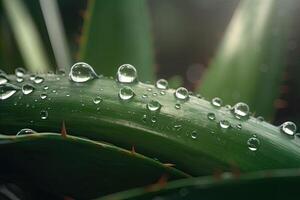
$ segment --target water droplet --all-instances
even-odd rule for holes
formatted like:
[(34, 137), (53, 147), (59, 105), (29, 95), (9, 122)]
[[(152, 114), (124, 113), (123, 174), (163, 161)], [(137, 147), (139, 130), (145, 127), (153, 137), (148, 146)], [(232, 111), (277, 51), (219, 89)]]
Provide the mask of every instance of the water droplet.
[(198, 135), (199, 134), (195, 131), (194, 130), (191, 134), (192, 139), (196, 139)]
[(120, 99), (124, 100), (128, 100), (132, 98), (134, 95), (134, 94), (133, 90), (129, 87), (124, 87), (119, 90), (119, 95)]
[(147, 121), (147, 115), (145, 113), (142, 118), (142, 120), (145, 124)]
[(34, 81), (36, 75), (30, 75), (29, 79), (32, 81)]
[(20, 88), (14, 85), (8, 83), (0, 85), (0, 100), (4, 100), (7, 99), (17, 92), (19, 89), (20, 91)]
[(200, 99), (202, 99), (203, 98), (201, 94), (197, 94), (196, 97)]
[(21, 77), (17, 77), (16, 80), (19, 84), (20, 83), (24, 81), (25, 80)]
[(176, 109), (181, 109), (181, 105), (178, 103), (176, 103), (175, 106)]
[(8, 78), (3, 74), (0, 74), (0, 85), (4, 84), (8, 82)]
[(231, 110), (232, 108), (232, 106), (228, 104), (224, 107), (228, 110)]
[(168, 87), (168, 81), (164, 79), (159, 79), (156, 83), (156, 87), (159, 89), (167, 89)]
[(88, 82), (86, 81), (92, 80), (98, 77), (98, 76), (94, 70), (89, 64), (83, 62), (79, 62), (77, 63), (76, 63), (72, 66), (69, 74), (69, 78), (73, 81), (79, 83)]
[(39, 76), (36, 76), (34, 80), (35, 83), (38, 84), (42, 83), (44, 80), (44, 78)]
[(257, 119), (258, 121), (263, 122), (264, 120), (265, 119), (261, 116), (258, 116)]
[(178, 124), (174, 125), (173, 129), (177, 131), (179, 131), (181, 129), (182, 125)]
[(142, 97), (143, 98), (147, 98), (149, 96), (147, 94), (143, 94)]
[(215, 114), (213, 113), (208, 113), (207, 116), (208, 119), (211, 120), (215, 120), (216, 118)]
[(288, 135), (292, 136), (296, 133), (297, 129), (296, 125), (292, 122), (288, 121), (286, 122), (284, 122), (280, 127), (281, 132)]
[(156, 111), (160, 110), (161, 106), (161, 105), (158, 101), (154, 100), (152, 100), (147, 104), (147, 108), (151, 111)]
[(236, 118), (240, 119), (243, 118), (248, 117), (249, 113), (249, 106), (246, 104), (242, 102), (240, 102), (236, 104), (233, 108), (233, 112)]
[(42, 99), (46, 99), (47, 98), (47, 94), (46, 93), (42, 93), (41, 95), (40, 93), (40, 98)]
[(236, 128), (240, 130), (241, 128), (242, 130), (242, 123), (241, 125), (240, 123), (236, 125)]
[(154, 115), (151, 119), (152, 124), (153, 123), (156, 123), (157, 121), (157, 119)]
[(93, 100), (94, 104), (98, 104), (102, 102), (102, 98), (99, 96), (95, 97)]
[(49, 88), (46, 84), (43, 88), (44, 90), (48, 90)]
[(223, 103), (222, 99), (218, 97), (216, 97), (211, 100), (211, 104), (216, 107), (221, 107)]
[(151, 95), (156, 96), (157, 96), (157, 93), (155, 92)]
[(18, 136), (23, 135), (27, 135), (36, 133), (34, 130), (26, 128), (22, 129), (15, 135)]
[(166, 93), (165, 91), (160, 91), (160, 95), (164, 96)]
[(250, 151), (257, 151), (260, 145), (260, 143), (259, 139), (258, 139), (254, 136), (250, 138), (249, 138), (247, 142), (248, 148)]
[(137, 79), (137, 72), (134, 66), (133, 66), (129, 64), (125, 64), (121, 65), (118, 69), (117, 76), (117, 80), (122, 83), (132, 83), (136, 81)]
[(27, 95), (33, 92), (35, 88), (31, 85), (30, 84), (26, 84), (22, 86), (22, 90), (23, 94)]
[(15, 71), (15, 75), (18, 77), (22, 77), (26, 74), (26, 70), (23, 68), (16, 68)]
[(147, 91), (150, 92), (152, 91), (152, 88), (148, 88)]
[(181, 100), (185, 100), (189, 98), (189, 93), (187, 89), (183, 87), (178, 87), (180, 88), (177, 88), (174, 94), (176, 98)]
[(41, 119), (46, 120), (48, 117), (48, 112), (46, 110), (42, 110), (40, 113), (40, 115)]
[(221, 120), (219, 123), (220, 127), (226, 129), (228, 129), (231, 125), (229, 121), (227, 120)]

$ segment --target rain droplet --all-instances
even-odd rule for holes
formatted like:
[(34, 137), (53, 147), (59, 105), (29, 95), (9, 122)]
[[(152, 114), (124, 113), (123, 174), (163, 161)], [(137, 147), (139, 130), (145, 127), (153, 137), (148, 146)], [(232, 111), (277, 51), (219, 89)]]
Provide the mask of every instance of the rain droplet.
[(199, 134), (195, 131), (194, 130), (191, 134), (192, 139), (196, 139), (198, 135)]
[(26, 74), (26, 70), (23, 68), (16, 68), (15, 71), (15, 75), (18, 77), (22, 77)]
[(22, 129), (15, 135), (18, 136), (23, 135), (27, 135), (36, 133), (34, 130), (26, 128)]
[(134, 94), (133, 90), (129, 87), (126, 86), (126, 87), (121, 88), (119, 91), (119, 95), (120, 99), (124, 100), (128, 100), (132, 98), (134, 95)]
[(181, 105), (178, 103), (176, 103), (175, 106), (176, 109), (181, 109)]
[(134, 66), (133, 66), (129, 64), (125, 64), (121, 65), (118, 69), (117, 76), (117, 80), (122, 83), (132, 83), (136, 81), (137, 79), (137, 72)]
[(46, 93), (42, 93), (41, 95), (40, 93), (40, 98), (42, 99), (46, 99), (47, 98), (47, 94)]
[(226, 129), (228, 129), (231, 125), (229, 121), (227, 120), (221, 120), (219, 123), (220, 127)]
[(39, 76), (36, 76), (34, 80), (35, 83), (38, 84), (42, 83), (44, 80), (44, 78)]
[(183, 87), (178, 87), (180, 88), (177, 88), (174, 94), (176, 98), (181, 100), (185, 100), (189, 98), (189, 93), (187, 89)]
[(40, 116), (42, 120), (46, 120), (48, 117), (48, 112), (46, 110), (42, 110), (40, 113)]
[(164, 79), (159, 79), (156, 83), (156, 87), (159, 89), (167, 89), (168, 87), (168, 81)]
[(88, 82), (86, 81), (92, 80), (98, 77), (98, 76), (94, 70), (89, 64), (83, 62), (79, 62), (77, 63), (76, 63), (72, 66), (69, 74), (69, 78), (73, 81), (79, 83)]
[(208, 119), (211, 120), (215, 120), (216, 118), (215, 114), (213, 113), (208, 113), (207, 116)]
[(23, 94), (27, 95), (33, 92), (35, 88), (31, 85), (30, 84), (26, 84), (22, 86), (22, 90)]
[(240, 119), (243, 118), (248, 117), (249, 113), (249, 106), (246, 104), (242, 102), (240, 102), (236, 104), (233, 108), (233, 112), (236, 118)]
[(259, 139), (258, 139), (254, 136), (250, 138), (249, 138), (247, 142), (248, 148), (250, 151), (257, 151), (260, 145), (260, 143)]
[(221, 107), (223, 103), (222, 99), (218, 97), (216, 97), (211, 100), (211, 104), (216, 107)]
[(93, 100), (94, 104), (98, 104), (102, 102), (102, 98), (99, 96), (95, 97)]
[(153, 111), (159, 111), (161, 107), (161, 105), (158, 101), (154, 100), (151, 100), (147, 105), (148, 110)]
[(17, 92), (19, 89), (20, 91), (20, 88), (14, 85), (8, 83), (0, 85), (0, 100), (4, 100), (7, 99)]
[(286, 122), (284, 122), (280, 127), (281, 132), (288, 135), (292, 136), (296, 133), (297, 129), (296, 125), (292, 122), (288, 121)]

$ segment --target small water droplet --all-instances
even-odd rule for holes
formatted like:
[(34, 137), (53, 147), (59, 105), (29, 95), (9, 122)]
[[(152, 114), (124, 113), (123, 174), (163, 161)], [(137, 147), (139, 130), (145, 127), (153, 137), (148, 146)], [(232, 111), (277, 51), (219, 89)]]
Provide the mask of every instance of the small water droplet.
[(208, 113), (207, 116), (208, 119), (211, 120), (215, 120), (216, 118), (215, 114), (213, 113)]
[(181, 109), (181, 105), (178, 103), (176, 103), (175, 106), (176, 109)]
[(102, 98), (99, 96), (95, 97), (93, 100), (94, 104), (98, 104), (102, 102)]
[(43, 88), (44, 90), (48, 90), (49, 88), (46, 84)]
[(185, 100), (189, 98), (189, 93), (187, 89), (183, 87), (178, 87), (180, 88), (177, 88), (174, 94), (176, 98), (181, 100)]
[(46, 120), (48, 117), (48, 111), (44, 110), (43, 109), (40, 113), (40, 116), (42, 120)]
[(133, 66), (129, 64), (125, 64), (121, 65), (118, 69), (117, 74), (117, 80), (122, 83), (132, 83), (136, 81), (137, 79), (137, 72), (134, 66)]
[(220, 127), (226, 129), (228, 129), (231, 125), (229, 121), (227, 120), (221, 120), (219, 123)]
[(30, 75), (29, 79), (32, 81), (34, 81), (36, 75)]
[(217, 97), (216, 97), (211, 100), (211, 104), (216, 107), (221, 107), (223, 104), (223, 102), (221, 98)]
[(160, 95), (164, 96), (166, 93), (165, 91), (160, 91)]
[(178, 124), (177, 124), (173, 126), (173, 129), (177, 131), (179, 131), (182, 127), (182, 125)]
[(20, 83), (24, 81), (25, 80), (21, 77), (17, 77), (16, 79), (18, 83)]
[(242, 129), (242, 123), (241, 125), (240, 123), (236, 125), (236, 128), (240, 130)]
[(8, 83), (0, 85), (0, 100), (4, 100), (7, 99), (13, 95), (19, 90), (20, 90), (20, 88), (14, 85)]
[(142, 118), (142, 120), (145, 124), (147, 121), (147, 115), (145, 113)]
[(149, 96), (147, 94), (143, 94), (142, 97), (143, 98), (147, 98)]
[(154, 116), (152, 116), (151, 121), (152, 123), (156, 123), (157, 122), (157, 118)]
[(3, 74), (0, 74), (0, 85), (4, 84), (8, 82), (8, 78)]
[(121, 88), (119, 91), (119, 95), (120, 99), (124, 100), (128, 100), (132, 98), (134, 95), (134, 94), (133, 90), (129, 87), (126, 86), (126, 87)]
[(263, 122), (264, 120), (265, 119), (261, 116), (258, 116), (257, 119), (258, 121)]
[(282, 133), (292, 136), (296, 133), (297, 129), (297, 127), (293, 122), (287, 121), (288, 122), (284, 122), (281, 126), (280, 124), (280, 129)]
[(167, 89), (168, 87), (168, 81), (164, 79), (159, 79), (156, 83), (156, 87), (159, 89)]
[(44, 78), (39, 76), (36, 76), (34, 80), (35, 83), (38, 84), (42, 83), (44, 80)]
[(26, 74), (26, 70), (23, 68), (16, 68), (15, 71), (15, 75), (18, 77), (22, 77)]
[(76, 63), (72, 66), (69, 74), (69, 78), (73, 81), (79, 83), (88, 82), (86, 81), (92, 80), (98, 77), (98, 76), (94, 70), (89, 64), (83, 62), (79, 62), (77, 63)]
[(152, 91), (152, 88), (148, 88), (147, 91), (150, 92)]
[(159, 111), (161, 107), (161, 105), (158, 101), (154, 100), (151, 100), (147, 105), (148, 110), (153, 111)]
[(157, 96), (157, 93), (155, 92), (151, 95), (156, 96)]
[(242, 102), (240, 102), (236, 104), (233, 108), (233, 112), (236, 118), (241, 119), (241, 118), (245, 118), (249, 116), (249, 106), (246, 104)]
[(252, 136), (254, 137), (249, 138), (247, 142), (248, 148), (250, 151), (257, 151), (260, 145), (260, 142), (258, 138), (255, 137), (257, 136)]
[(46, 93), (42, 93), (41, 95), (40, 93), (40, 98), (42, 99), (46, 99), (47, 98), (47, 94)]
[(22, 90), (23, 94), (27, 95), (33, 92), (35, 88), (31, 85), (29, 84), (25, 84), (22, 86)]
[(34, 130), (26, 128), (22, 129), (15, 135), (18, 136), (23, 135), (27, 135), (36, 133)]
[(195, 131), (194, 130), (191, 134), (191, 138), (194, 139), (196, 139), (198, 137), (198, 133)]
[(203, 98), (201, 94), (196, 94), (196, 97), (200, 99), (202, 99)]

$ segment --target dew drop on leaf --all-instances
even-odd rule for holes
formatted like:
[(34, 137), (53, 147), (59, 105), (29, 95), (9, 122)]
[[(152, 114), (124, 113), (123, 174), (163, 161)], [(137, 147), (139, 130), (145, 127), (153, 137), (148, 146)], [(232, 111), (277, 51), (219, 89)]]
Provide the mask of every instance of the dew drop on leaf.
[(38, 84), (42, 83), (44, 80), (44, 78), (39, 76), (36, 76), (34, 80), (35, 83)]
[(46, 93), (42, 93), (41, 95), (40, 93), (40, 98), (44, 100), (45, 99), (47, 98), (47, 94)]
[(221, 107), (223, 103), (222, 99), (218, 97), (216, 97), (211, 100), (211, 104), (216, 107)]
[(119, 96), (121, 100), (128, 100), (132, 98), (133, 98), (134, 94), (133, 90), (129, 87), (126, 86), (122, 88), (119, 90)]
[(44, 110), (43, 109), (40, 113), (40, 116), (42, 120), (46, 120), (48, 117), (48, 111)]
[(199, 136), (198, 135), (197, 131), (193, 131), (191, 134), (191, 138), (194, 139), (195, 139)]
[(129, 64), (125, 64), (121, 65), (118, 69), (117, 74), (117, 78), (118, 82), (123, 83), (132, 83), (136, 81), (137, 79), (137, 72), (134, 66), (133, 66)]
[(249, 107), (246, 103), (240, 102), (236, 104), (233, 108), (233, 113), (235, 116), (235, 117), (239, 119), (248, 117), (249, 113)]
[(219, 123), (220, 127), (224, 129), (228, 129), (231, 125), (229, 121), (227, 120), (221, 120)]
[(19, 90), (20, 90), (20, 88), (14, 85), (8, 83), (0, 85), (0, 100), (4, 100), (7, 99), (13, 95)]
[(156, 87), (159, 89), (167, 89), (168, 87), (168, 81), (164, 79), (159, 79), (156, 83)]
[(15, 135), (18, 136), (23, 135), (27, 135), (36, 133), (34, 130), (26, 128), (22, 129)]
[(8, 82), (8, 78), (3, 74), (0, 74), (0, 85), (4, 84)]
[(18, 77), (22, 77), (26, 74), (26, 70), (23, 68), (16, 68), (15, 71), (15, 75)]
[(208, 119), (211, 120), (215, 120), (216, 118), (215, 114), (213, 113), (208, 113), (207, 116)]
[(185, 100), (189, 98), (189, 93), (187, 89), (183, 87), (178, 87), (180, 88), (177, 88), (174, 94), (177, 99), (181, 100)]
[(179, 110), (180, 108), (181, 110), (181, 104), (177, 103), (175, 104), (175, 108)]
[(35, 87), (30, 84), (25, 84), (22, 86), (22, 90), (23, 94), (27, 95), (33, 92), (35, 88), (33, 88)]
[(147, 105), (148, 110), (153, 111), (159, 111), (161, 107), (161, 105), (158, 101), (154, 100), (151, 100)]
[(99, 96), (95, 97), (93, 100), (94, 104), (98, 104), (102, 102), (102, 98)]
[(258, 138), (255, 137), (257, 136), (252, 136), (254, 137), (249, 138), (247, 142), (248, 148), (250, 151), (257, 151), (260, 145), (260, 142)]
[(280, 124), (280, 129), (282, 133), (292, 136), (296, 133), (297, 129), (296, 125), (295, 124), (295, 123), (288, 121), (286, 122), (284, 122), (281, 126)]
[(69, 78), (74, 82), (81, 83), (86, 82), (90, 80), (92, 80), (98, 77), (98, 76), (94, 70), (89, 64), (83, 62), (79, 62), (77, 63), (76, 63), (72, 66), (69, 74)]

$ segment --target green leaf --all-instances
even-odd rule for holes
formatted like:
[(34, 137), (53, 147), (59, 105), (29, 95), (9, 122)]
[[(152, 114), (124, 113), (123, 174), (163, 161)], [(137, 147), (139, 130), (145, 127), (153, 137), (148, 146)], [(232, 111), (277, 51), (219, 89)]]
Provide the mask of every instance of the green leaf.
[[(159, 159), (161, 162), (175, 164), (176, 168), (192, 175), (212, 174), (216, 170), (230, 171), (237, 168), (243, 172), (271, 169), (292, 168), (300, 167), (300, 144), (297, 139), (281, 132), (279, 128), (252, 117), (240, 120), (226, 107), (218, 108), (205, 100), (191, 95), (187, 101), (175, 99), (173, 88), (163, 91), (151, 85), (139, 82), (130, 84), (123, 84), (105, 77), (101, 77), (85, 83), (76, 83), (61, 75), (44, 75), (45, 81), (40, 84), (34, 84), (35, 90), (26, 96), (19, 91), (9, 98), (0, 101), (0, 131), (4, 134), (14, 134), (22, 128), (31, 128), (40, 132), (44, 131), (59, 132), (62, 121), (65, 121), (67, 129), (74, 135), (98, 141), (105, 141), (126, 149), (131, 149), (133, 145), (137, 152), (149, 157)], [(120, 89), (126, 86), (131, 87), (135, 94), (133, 98), (128, 100), (121, 100), (118, 95)], [(155, 112), (147, 109), (147, 104), (152, 100), (157, 100), (161, 105), (160, 110)], [(247, 143), (249, 139), (255, 137), (260, 141), (256, 151), (251, 151)], [(10, 76), (10, 83), (20, 87), (26, 83), (31, 83), (27, 74), (23, 83), (17, 83), (15, 76)], [(226, 119), (230, 124), (229, 128), (221, 128), (220, 123)], [(215, 121), (208, 119), (208, 113), (214, 113), (216, 117)], [(103, 100), (97, 105), (93, 102), (95, 97), (99, 97)], [(45, 114), (46, 110), (48, 114), (47, 119), (41, 119), (41, 113)], [(44, 93), (48, 95), (46, 99), (41, 99), (40, 95)], [(179, 109), (175, 108), (176, 103), (180, 105)], [(44, 86), (50, 87), (45, 91)], [(2, 88), (8, 86), (2, 84)]]
[(45, 133), (36, 133), (31, 135), (15, 136), (8, 136), (0, 135), (0, 158), (1, 162), (0, 169), (0, 179), (14, 182), (25, 182), (27, 186), (31, 185), (34, 188), (39, 189), (61, 196), (69, 196), (77, 199), (88, 199), (99, 196), (122, 190), (154, 183), (163, 175), (167, 176), (171, 179), (177, 179), (187, 177), (185, 174), (177, 170), (163, 165), (158, 162), (140, 155), (111, 145), (71, 136), (63, 137), (59, 134)]
[(226, 104), (232, 104), (241, 101), (246, 102), (257, 114), (262, 115), (269, 120), (273, 118), (275, 110), (274, 103), (279, 94), (279, 88), (285, 67), (284, 60), (286, 56), (287, 44), (287, 37), (291, 30), (290, 22), (294, 13), (291, 11), (294, 1), (290, 1), (270, 0), (266, 1), (254, 0), (243, 0), (238, 7), (229, 26), (219, 49), (216, 55), (203, 79), (202, 84), (198, 90), (205, 96), (209, 98), (217, 96), (222, 98)]
[(193, 178), (171, 182), (166, 186), (160, 186), (149, 188), (150, 187), (136, 189), (118, 193), (101, 198), (98, 200), (146, 200), (150, 199), (179, 200), (185, 200), (204, 199), (208, 200), (223, 199), (267, 199), (285, 199), (287, 195), (292, 196), (298, 196), (298, 186), (300, 182), (300, 174), (299, 169), (295, 170), (289, 170), (273, 171), (257, 172), (240, 176), (232, 174), (223, 174), (226, 176), (220, 178), (212, 177)]
[(154, 77), (153, 49), (152, 44), (148, 10), (145, 0), (136, 0), (126, 1), (118, 0), (100, 1), (90, 0), (89, 3), (82, 36), (80, 54), (80, 60), (87, 62), (106, 76), (115, 76), (115, 68), (123, 64), (128, 63), (134, 65), (140, 72), (140, 79), (144, 81), (153, 81)]
[(20, 0), (3, 0), (3, 6), (13, 31), (14, 35), (27, 68), (34, 72), (47, 72), (50, 68), (48, 59), (47, 59), (45, 51), (39, 34), (31, 16), (23, 2)]

